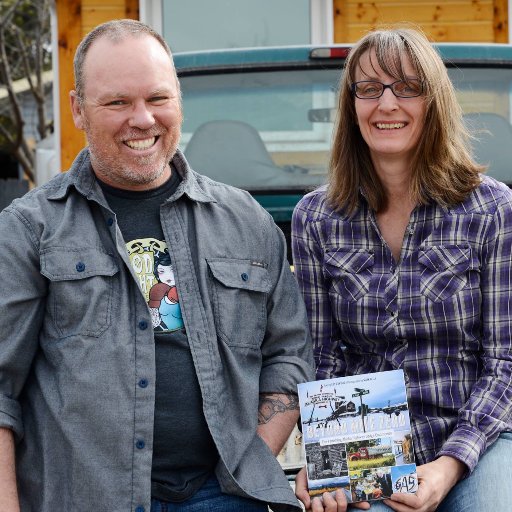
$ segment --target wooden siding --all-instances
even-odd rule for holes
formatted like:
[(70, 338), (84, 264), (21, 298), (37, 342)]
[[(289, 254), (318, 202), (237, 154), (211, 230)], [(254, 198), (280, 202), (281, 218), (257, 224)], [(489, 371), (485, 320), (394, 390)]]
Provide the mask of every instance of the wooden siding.
[(123, 18), (139, 19), (139, 7), (138, 0), (56, 0), (56, 7), (59, 54), (59, 83), (61, 163), (61, 167), (64, 171), (69, 168), (76, 155), (87, 144), (83, 133), (75, 128), (71, 114), (69, 103), (69, 91), (74, 88), (73, 67), (73, 59), (76, 48), (82, 38), (93, 28), (99, 24), (112, 19)]
[(508, 0), (445, 0), (441, 1), (423, 0), (374, 0), (370, 2), (364, 2), (353, 0), (333, 0), (334, 10), (334, 40), (339, 43), (356, 41), (369, 30), (381, 25), (401, 23), (407, 23), (421, 27), (432, 41), (471, 42), (508, 42)]

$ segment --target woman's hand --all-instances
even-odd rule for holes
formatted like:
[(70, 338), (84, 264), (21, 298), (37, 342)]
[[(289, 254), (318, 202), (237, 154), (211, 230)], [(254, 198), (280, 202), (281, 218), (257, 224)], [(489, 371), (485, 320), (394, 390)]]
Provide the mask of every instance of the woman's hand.
[[(306, 469), (305, 467), (300, 470), (295, 479), (295, 493), (297, 497), (304, 505), (307, 511), (316, 512), (345, 512), (348, 506), (346, 498), (342, 490), (337, 490), (334, 497), (331, 493), (326, 492), (320, 497), (311, 498), (308, 493)], [(370, 507), (368, 502), (360, 502), (349, 506), (367, 511)]]
[(452, 457), (446, 456), (441, 457), (429, 463), (417, 467), (417, 472), (419, 484), (417, 494), (394, 493), (390, 499), (385, 501), (386, 505), (398, 512), (431, 512), (436, 510), (448, 493), (462, 477), (467, 469), (463, 463)]

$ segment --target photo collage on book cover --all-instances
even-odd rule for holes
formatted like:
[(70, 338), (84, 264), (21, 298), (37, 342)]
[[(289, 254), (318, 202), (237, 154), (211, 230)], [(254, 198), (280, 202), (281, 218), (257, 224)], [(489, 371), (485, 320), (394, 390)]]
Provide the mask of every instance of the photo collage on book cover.
[(399, 370), (312, 382), (299, 385), (299, 396), (304, 447), (307, 470), (309, 492), (311, 496), (320, 495), (327, 491), (343, 490), (349, 503), (354, 502), (387, 498), (394, 492), (411, 493), (417, 491), (417, 479), (408, 408), (403, 373), (400, 369)]

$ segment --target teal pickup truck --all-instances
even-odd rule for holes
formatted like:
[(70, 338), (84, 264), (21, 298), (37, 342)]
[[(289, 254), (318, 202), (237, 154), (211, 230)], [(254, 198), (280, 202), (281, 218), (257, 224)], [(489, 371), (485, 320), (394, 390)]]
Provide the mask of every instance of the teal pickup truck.
[[(260, 48), (181, 53), (175, 54), (175, 62), (181, 83), (185, 115), (181, 147), (193, 168), (217, 180), (248, 190), (273, 216), (289, 240), (291, 214), (294, 206), (304, 193), (324, 183), (326, 178), (336, 94), (340, 75), (350, 46), (337, 45), (332, 47), (298, 47)], [(512, 45), (440, 44), (439, 49), (455, 85), (470, 129), (475, 135), (474, 150), (477, 160), (489, 165), (489, 174), (512, 185)]]
[[(326, 181), (337, 87), (349, 46), (328, 47), (290, 47), (231, 50), (176, 54), (175, 61), (182, 89), (185, 116), (181, 146), (193, 168), (217, 180), (246, 189), (270, 212), (289, 240), (291, 215), (295, 205), (302, 195)], [(475, 135), (474, 152), (477, 160), (489, 165), (489, 174), (512, 186), (512, 45), (443, 44), (438, 46), (458, 93), (469, 129)], [(294, 432), (279, 457), (282, 466), (291, 473), (304, 464), (300, 444), (300, 434)]]

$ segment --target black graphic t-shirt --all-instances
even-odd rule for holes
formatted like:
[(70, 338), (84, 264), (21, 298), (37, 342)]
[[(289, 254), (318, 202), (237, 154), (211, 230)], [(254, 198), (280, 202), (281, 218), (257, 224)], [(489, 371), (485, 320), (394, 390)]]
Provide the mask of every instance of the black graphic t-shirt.
[(217, 452), (202, 412), (202, 399), (181, 313), (173, 266), (160, 221), (160, 205), (175, 192), (181, 181), (177, 172), (173, 172), (171, 178), (163, 185), (153, 190), (137, 192), (117, 189), (100, 182), (107, 202), (116, 215), (139, 286), (150, 308), (155, 335), (156, 387), (152, 477), (152, 496), (161, 500), (178, 502), (186, 500), (197, 490), (213, 471), (218, 458)]

